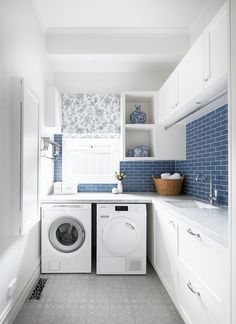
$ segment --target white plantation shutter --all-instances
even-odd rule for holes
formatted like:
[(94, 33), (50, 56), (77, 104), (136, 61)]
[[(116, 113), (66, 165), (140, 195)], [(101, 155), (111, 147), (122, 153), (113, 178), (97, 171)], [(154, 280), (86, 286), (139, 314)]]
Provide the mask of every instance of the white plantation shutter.
[(115, 183), (114, 171), (119, 170), (119, 147), (120, 143), (119, 139), (105, 139), (107, 138), (99, 139), (71, 138), (63, 137), (62, 167), (63, 181), (82, 183)]

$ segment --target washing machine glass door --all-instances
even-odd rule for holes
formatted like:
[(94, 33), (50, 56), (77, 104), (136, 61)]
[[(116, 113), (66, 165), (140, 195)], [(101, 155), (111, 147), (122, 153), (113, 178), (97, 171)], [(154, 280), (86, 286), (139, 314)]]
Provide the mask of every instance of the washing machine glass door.
[(141, 238), (140, 231), (136, 223), (132, 220), (128, 218), (124, 217), (119, 217), (109, 221), (105, 226), (102, 233), (102, 239), (104, 246), (108, 251), (114, 255), (119, 256), (127, 256), (131, 254), (138, 248), (141, 243)]
[(72, 217), (65, 216), (57, 219), (51, 224), (49, 231), (49, 239), (53, 247), (57, 250), (61, 252), (69, 253), (78, 250), (83, 244), (85, 240), (85, 230), (82, 224), (76, 219)]

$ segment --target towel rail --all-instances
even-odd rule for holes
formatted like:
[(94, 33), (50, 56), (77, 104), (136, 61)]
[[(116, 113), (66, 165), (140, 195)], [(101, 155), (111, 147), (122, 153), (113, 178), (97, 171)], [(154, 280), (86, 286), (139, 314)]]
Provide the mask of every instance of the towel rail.
[(41, 157), (51, 159), (53, 160), (58, 158), (59, 157), (61, 145), (52, 140), (50, 137), (41, 137), (42, 144), (41, 145), (41, 152), (50, 150), (49, 149), (49, 145), (50, 143), (54, 151), (55, 148), (55, 154), (54, 152), (53, 156), (48, 156), (44, 154), (41, 154)]
[(200, 103), (198, 103), (199, 105), (197, 108), (190, 112), (185, 115), (174, 122), (171, 123), (165, 126), (165, 130), (167, 130), (183, 120), (197, 112), (201, 110), (201, 109), (214, 102), (225, 95), (228, 91), (227, 89), (221, 92), (217, 95), (211, 99), (205, 104), (204, 105), (200, 105)]

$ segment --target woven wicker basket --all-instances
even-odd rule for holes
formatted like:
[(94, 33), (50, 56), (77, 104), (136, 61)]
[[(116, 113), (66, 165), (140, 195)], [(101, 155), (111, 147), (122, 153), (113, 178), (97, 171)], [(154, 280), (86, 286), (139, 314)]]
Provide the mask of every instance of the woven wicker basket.
[(152, 177), (156, 188), (156, 190), (160, 195), (175, 196), (180, 194), (181, 192), (182, 187), (184, 179), (184, 177), (183, 175), (181, 179), (161, 179), (155, 178), (154, 176)]

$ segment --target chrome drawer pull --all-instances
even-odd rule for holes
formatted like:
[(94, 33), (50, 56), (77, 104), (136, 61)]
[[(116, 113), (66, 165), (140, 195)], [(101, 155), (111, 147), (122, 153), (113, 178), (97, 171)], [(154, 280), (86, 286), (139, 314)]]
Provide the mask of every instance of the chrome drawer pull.
[(194, 294), (198, 296), (200, 296), (200, 293), (199, 292), (194, 290), (190, 281), (187, 283), (187, 286), (193, 294)]
[(192, 232), (191, 228), (188, 228), (187, 231), (190, 235), (200, 238), (200, 234), (198, 233), (196, 233)]

